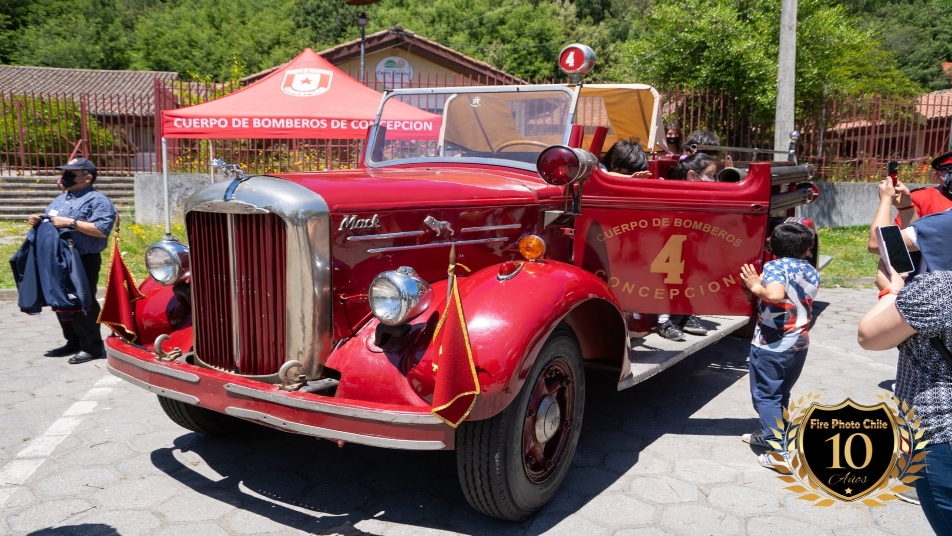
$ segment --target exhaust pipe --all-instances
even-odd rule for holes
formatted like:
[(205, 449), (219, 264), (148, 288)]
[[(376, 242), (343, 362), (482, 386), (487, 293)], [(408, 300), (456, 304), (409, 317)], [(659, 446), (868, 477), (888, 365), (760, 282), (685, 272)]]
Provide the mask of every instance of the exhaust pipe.
[(716, 182), (732, 182), (734, 183), (739, 182), (745, 178), (748, 172), (747, 168), (726, 167), (716, 174)]

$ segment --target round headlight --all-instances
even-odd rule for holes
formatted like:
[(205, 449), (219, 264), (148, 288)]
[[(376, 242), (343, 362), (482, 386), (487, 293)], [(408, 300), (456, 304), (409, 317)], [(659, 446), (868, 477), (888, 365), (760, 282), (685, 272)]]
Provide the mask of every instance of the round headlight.
[(171, 240), (164, 240), (148, 246), (145, 256), (145, 265), (151, 276), (156, 282), (167, 286), (172, 285), (190, 276), (190, 266), (188, 248), (179, 242)]
[(394, 326), (408, 322), (423, 312), (432, 302), (433, 292), (428, 283), (420, 278), (411, 267), (401, 267), (396, 270), (383, 272), (376, 276), (371, 283), (368, 294), (370, 306), (375, 317), (383, 324)]

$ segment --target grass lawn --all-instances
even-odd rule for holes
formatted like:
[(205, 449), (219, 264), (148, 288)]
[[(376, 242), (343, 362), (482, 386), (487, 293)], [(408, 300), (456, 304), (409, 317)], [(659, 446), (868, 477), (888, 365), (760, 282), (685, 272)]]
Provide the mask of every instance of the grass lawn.
[(849, 287), (872, 287), (880, 256), (870, 254), (867, 250), (869, 226), (851, 226), (835, 228), (822, 228), (818, 231), (820, 255), (830, 255), (834, 260), (821, 272), (821, 288), (838, 286)]
[[(869, 254), (866, 250), (868, 227), (853, 226), (830, 229), (820, 229), (820, 254), (833, 256), (833, 260), (822, 272), (822, 287), (843, 286), (872, 286), (872, 277), (875, 273), (879, 257)], [(161, 239), (164, 234), (164, 225), (148, 225), (142, 226), (131, 223), (133, 217), (125, 215), (121, 235), (120, 249), (124, 254), (125, 262), (139, 282), (147, 276), (143, 260), (145, 249), (152, 243)], [(5, 262), (0, 271), (0, 288), (7, 289), (16, 287), (6, 261), (15, 253), (28, 229), (28, 225), (23, 222), (0, 221), (0, 257)], [(104, 284), (111, 248), (111, 242), (104, 255), (104, 263), (100, 277), (100, 285)], [(173, 225), (173, 236), (185, 240), (184, 225)]]
[[(144, 267), (144, 254), (147, 247), (151, 244), (160, 240), (164, 235), (165, 225), (134, 225), (132, 216), (123, 214), (122, 219), (120, 249), (123, 253), (124, 261), (139, 282), (149, 275)], [(3, 266), (0, 270), (0, 288), (5, 289), (15, 288), (13, 277), (7, 261), (17, 250), (28, 232), (29, 226), (24, 222), (0, 221), (0, 257), (3, 261)], [(112, 248), (112, 234), (109, 244), (104, 253), (99, 285), (104, 285)], [(172, 234), (176, 237), (185, 241), (185, 233), (184, 224), (173, 225)]]

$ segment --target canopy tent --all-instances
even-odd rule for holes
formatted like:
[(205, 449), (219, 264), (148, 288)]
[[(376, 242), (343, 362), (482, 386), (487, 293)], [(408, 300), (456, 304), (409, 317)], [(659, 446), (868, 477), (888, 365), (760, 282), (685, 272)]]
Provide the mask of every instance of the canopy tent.
[[(378, 109), (383, 95), (352, 78), (307, 47), (300, 55), (252, 85), (218, 99), (185, 108), (162, 111), (162, 138), (202, 138), (206, 139), (251, 138), (364, 139)], [(440, 117), (415, 107), (401, 103), (397, 106), (389, 105), (382, 120), (389, 131), (438, 132)]]

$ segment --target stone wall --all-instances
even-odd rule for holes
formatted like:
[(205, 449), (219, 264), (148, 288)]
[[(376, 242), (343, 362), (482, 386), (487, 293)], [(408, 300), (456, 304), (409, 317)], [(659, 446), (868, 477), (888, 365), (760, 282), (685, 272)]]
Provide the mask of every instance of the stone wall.
[[(162, 173), (136, 173), (134, 179), (135, 201), (135, 218), (137, 224), (165, 224), (165, 210), (164, 191)], [(212, 183), (211, 178), (208, 174), (169, 174), (169, 190), (171, 219), (173, 223), (184, 223), (184, 205), (190, 194)]]
[[(815, 222), (818, 228), (858, 225), (870, 225), (879, 201), (878, 190), (878, 183), (831, 183), (817, 182), (821, 194), (818, 200), (808, 205), (801, 205), (797, 210), (797, 215), (810, 218)], [(931, 185), (908, 185), (910, 189)]]

